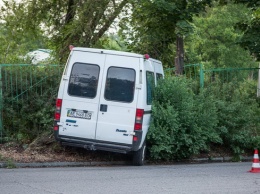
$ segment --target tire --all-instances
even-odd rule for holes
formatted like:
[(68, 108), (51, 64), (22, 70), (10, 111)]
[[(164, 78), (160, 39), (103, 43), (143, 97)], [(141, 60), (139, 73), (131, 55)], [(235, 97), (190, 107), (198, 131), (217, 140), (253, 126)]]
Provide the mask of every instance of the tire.
[(144, 165), (146, 152), (146, 143), (144, 142), (142, 146), (139, 150), (134, 152), (133, 155), (133, 165), (137, 166), (141, 166)]

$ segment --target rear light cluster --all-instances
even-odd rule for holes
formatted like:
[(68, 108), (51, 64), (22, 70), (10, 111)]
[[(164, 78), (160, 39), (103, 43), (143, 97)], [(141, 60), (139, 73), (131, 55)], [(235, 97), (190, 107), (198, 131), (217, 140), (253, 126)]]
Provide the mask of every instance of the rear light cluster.
[[(135, 131), (141, 131), (142, 129), (143, 117), (144, 113), (144, 109), (136, 109), (136, 114), (134, 128)], [(138, 137), (137, 136), (133, 136), (133, 141), (138, 141)]]
[(54, 126), (54, 130), (58, 130), (59, 129), (59, 125), (58, 127), (57, 122), (61, 121), (60, 120), (61, 113), (62, 99), (57, 99), (56, 102), (56, 108), (54, 118), (55, 122)]
[(142, 130), (142, 124), (143, 120), (144, 110), (142, 109), (137, 109), (136, 112), (135, 123), (134, 130)]

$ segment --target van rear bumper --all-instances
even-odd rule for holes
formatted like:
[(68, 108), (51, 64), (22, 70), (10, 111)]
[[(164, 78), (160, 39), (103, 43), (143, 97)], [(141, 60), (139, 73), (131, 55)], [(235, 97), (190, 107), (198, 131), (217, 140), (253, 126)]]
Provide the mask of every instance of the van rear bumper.
[(69, 146), (76, 147), (84, 148), (90, 150), (100, 150), (113, 152), (120, 153), (128, 153), (132, 151), (136, 151), (136, 146), (134, 146), (131, 144), (121, 144), (113, 142), (108, 142), (90, 139), (79, 138), (75, 137), (66, 136), (56, 135), (56, 140), (57, 140), (63, 145)]

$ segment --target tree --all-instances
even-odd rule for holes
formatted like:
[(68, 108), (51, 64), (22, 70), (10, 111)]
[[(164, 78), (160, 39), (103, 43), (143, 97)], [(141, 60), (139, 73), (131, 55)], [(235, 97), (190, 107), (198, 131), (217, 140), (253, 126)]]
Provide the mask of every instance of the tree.
[(38, 26), (33, 29), (31, 28), (26, 28), (23, 22), (24, 15), (22, 14), (25, 10), (25, 8), (18, 4), (13, 4), (9, 2), (10, 9), (2, 8), (2, 12), (0, 14), (0, 40), (1, 44), (0, 51), (0, 63), (16, 63), (21, 62), (22, 58), (26, 53), (35, 49), (42, 48), (46, 46), (47, 42), (47, 38), (43, 36), (41, 29)]
[(122, 39), (122, 38), (117, 35), (113, 34), (108, 34), (110, 35), (105, 35), (101, 38), (99, 40), (97, 44), (96, 45), (97, 47), (106, 49), (110, 50), (127, 51), (125, 52), (129, 51), (126, 44)]
[[(148, 53), (153, 57), (163, 60), (166, 66), (170, 66), (174, 60), (174, 51), (178, 50), (180, 54), (176, 57), (183, 58), (183, 49), (179, 47), (177, 49), (173, 49), (176, 44), (176, 40), (178, 40), (178, 45), (182, 45), (182, 39), (190, 33), (192, 29), (191, 24), (193, 15), (198, 14), (205, 9), (206, 6), (210, 4), (211, 0), (196, 0), (192, 1), (180, 0), (149, 0), (151, 1), (143, 0), (133, 0), (132, 7), (132, 17), (125, 17), (120, 24), (121, 30), (120, 32), (127, 40), (128, 38), (132, 49), (137, 52)], [(181, 71), (182, 67), (179, 68)]]
[(204, 63), (205, 68), (214, 68), (237, 67), (244, 67), (253, 66), (254, 64), (249, 52), (244, 50), (239, 44), (243, 36), (243, 32), (235, 27), (237, 23), (241, 22), (245, 24), (250, 23), (251, 12), (245, 5), (228, 3), (227, 5), (222, 5), (220, 6), (216, 4), (213, 8), (208, 8), (206, 13), (199, 16), (194, 17), (194, 33), (188, 38), (186, 47), (187, 51), (186, 60), (189, 63)]
[[(18, 14), (23, 16), (23, 19), (19, 20), (19, 23), (16, 29), (22, 28), (23, 29), (28, 29), (31, 31), (36, 31), (40, 28), (44, 33), (44, 34), (50, 38), (51, 45), (57, 52), (60, 60), (63, 61), (67, 58), (68, 46), (71, 44), (78, 46), (93, 47), (109, 28), (116, 18), (118, 17), (122, 10), (130, 0), (87, 0), (67, 0), (63, 1), (57, 0), (25, 0), (18, 4), (13, 0), (9, 2), (5, 1), (5, 6), (2, 10), (1, 19), (4, 20), (11, 15), (15, 19)], [(18, 7), (23, 9), (19, 9), (19, 13), (14, 12), (13, 9)]]
[(249, 50), (256, 60), (260, 61), (260, 38), (259, 34), (260, 30), (260, 1), (258, 0), (252, 0), (248, 1), (244, 0), (236, 0), (237, 3), (243, 3), (249, 7), (253, 12), (251, 19), (251, 22), (246, 24), (244, 23), (240, 23), (238, 24), (239, 28), (243, 30), (244, 32), (244, 34), (240, 42), (240, 43), (245, 49)]

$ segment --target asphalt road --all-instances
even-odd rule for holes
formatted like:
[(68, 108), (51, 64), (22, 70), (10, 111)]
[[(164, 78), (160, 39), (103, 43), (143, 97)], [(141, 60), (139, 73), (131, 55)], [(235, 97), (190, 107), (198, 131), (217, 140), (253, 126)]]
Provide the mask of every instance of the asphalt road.
[(0, 193), (3, 194), (75, 194), (93, 194), (97, 193), (114, 194), (130, 194), (134, 193), (151, 194), (165, 193), (178, 194), (209, 194), (213, 193), (222, 194), (226, 193), (243, 194), (256, 194), (260, 193), (260, 173), (252, 173), (246, 172), (252, 168), (252, 163), (247, 162), (245, 163), (218, 163), (204, 164), (172, 165), (146, 166), (139, 167), (129, 166), (97, 167), (52, 168), (31, 168), (9, 169), (0, 169)]

